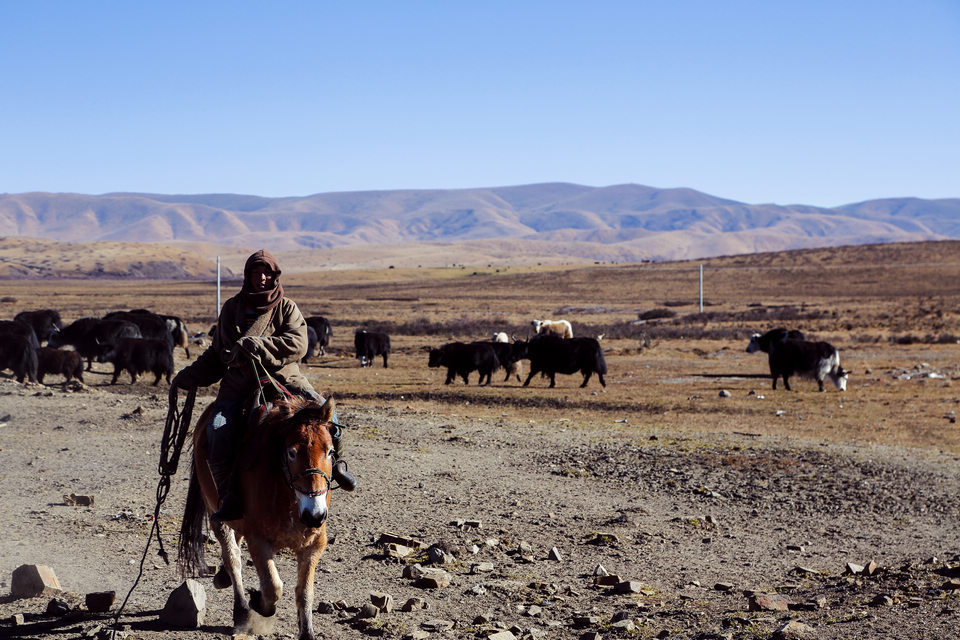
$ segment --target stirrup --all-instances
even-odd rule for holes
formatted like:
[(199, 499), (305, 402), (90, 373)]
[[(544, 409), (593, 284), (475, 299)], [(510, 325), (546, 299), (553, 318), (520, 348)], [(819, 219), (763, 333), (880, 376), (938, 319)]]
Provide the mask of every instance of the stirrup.
[(213, 520), (217, 520), (221, 522), (226, 522), (243, 519), (243, 505), (238, 495), (234, 492), (228, 492), (220, 502), (219, 509), (209, 517)]
[(342, 459), (338, 459), (333, 465), (332, 474), (332, 479), (337, 481), (339, 488), (349, 492), (353, 491), (357, 485), (357, 480), (347, 469), (347, 465), (346, 461)]

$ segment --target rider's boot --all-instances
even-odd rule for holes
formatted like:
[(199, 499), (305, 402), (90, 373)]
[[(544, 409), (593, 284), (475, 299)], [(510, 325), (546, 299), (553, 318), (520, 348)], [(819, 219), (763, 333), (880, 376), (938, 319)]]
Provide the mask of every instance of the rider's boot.
[(335, 459), (332, 471), (332, 479), (338, 482), (339, 487), (347, 491), (353, 491), (357, 485), (357, 481), (354, 475), (349, 472), (347, 468), (347, 462), (343, 459), (342, 454), (343, 445), (342, 442), (342, 429), (338, 426), (332, 435), (335, 453)]
[(218, 461), (210, 460), (208, 464), (216, 485), (218, 497), (218, 510), (210, 515), (211, 519), (227, 522), (241, 519), (243, 515), (243, 508), (241, 496), (237, 480), (231, 464)]

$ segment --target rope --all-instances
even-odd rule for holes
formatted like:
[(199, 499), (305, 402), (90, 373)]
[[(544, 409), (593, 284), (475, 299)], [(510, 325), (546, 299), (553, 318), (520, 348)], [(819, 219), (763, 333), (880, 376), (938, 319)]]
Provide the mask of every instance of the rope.
[[(190, 430), (192, 422), (192, 416), (196, 395), (196, 388), (188, 389), (182, 412), (178, 408), (178, 387), (171, 386), (168, 401), (168, 409), (163, 436), (161, 442), (161, 455), (158, 469), (160, 476), (156, 492), (156, 499), (153, 522), (140, 563), (138, 575), (114, 617), (114, 627), (118, 624), (121, 615), (130, 597), (142, 578), (145, 562), (152, 538), (155, 534), (160, 547), (158, 554), (169, 565), (168, 554), (164, 549), (159, 527), (160, 511), (169, 491), (172, 476), (176, 473), (180, 456), (186, 437)], [(116, 637), (116, 629), (112, 635)]]

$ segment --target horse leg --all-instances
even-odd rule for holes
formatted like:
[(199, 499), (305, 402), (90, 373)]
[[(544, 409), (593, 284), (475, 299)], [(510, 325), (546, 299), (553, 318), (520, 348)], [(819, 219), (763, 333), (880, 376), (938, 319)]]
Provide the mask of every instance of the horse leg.
[(221, 556), (223, 567), (231, 580), (234, 594), (233, 623), (236, 630), (241, 631), (246, 631), (249, 625), (250, 617), (250, 605), (243, 587), (241, 568), (241, 560), (240, 549), (234, 531), (221, 522), (211, 519), (211, 528), (221, 547)]
[(250, 606), (261, 616), (270, 617), (276, 614), (276, 604), (282, 595), (282, 584), (274, 560), (274, 550), (268, 542), (259, 537), (248, 536), (247, 540), (248, 548), (260, 581), (260, 590), (251, 593)]
[(298, 579), (295, 593), (298, 616), (299, 640), (316, 640), (313, 628), (313, 617), (314, 583), (316, 566), (323, 551), (323, 546), (309, 546), (298, 550), (297, 555)]

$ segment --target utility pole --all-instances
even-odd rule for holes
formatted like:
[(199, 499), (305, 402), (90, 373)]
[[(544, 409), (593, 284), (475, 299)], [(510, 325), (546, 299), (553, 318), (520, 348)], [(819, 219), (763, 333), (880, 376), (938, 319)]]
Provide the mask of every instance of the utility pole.
[(221, 277), (220, 273), (221, 269), (221, 259), (219, 255), (217, 257), (217, 271), (216, 306), (215, 315), (218, 319), (221, 305)]
[(699, 311), (701, 315), (703, 312), (703, 267), (702, 262), (699, 266)]

